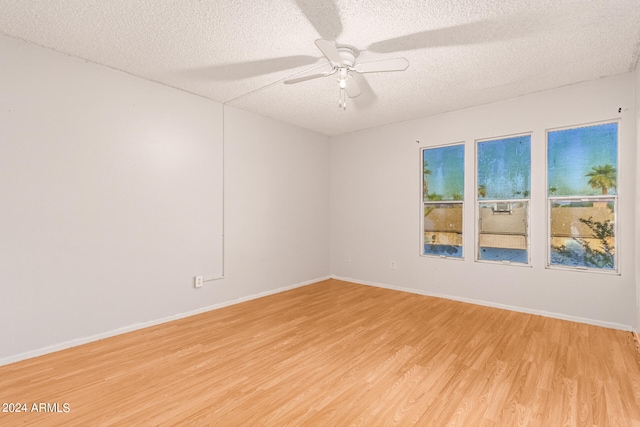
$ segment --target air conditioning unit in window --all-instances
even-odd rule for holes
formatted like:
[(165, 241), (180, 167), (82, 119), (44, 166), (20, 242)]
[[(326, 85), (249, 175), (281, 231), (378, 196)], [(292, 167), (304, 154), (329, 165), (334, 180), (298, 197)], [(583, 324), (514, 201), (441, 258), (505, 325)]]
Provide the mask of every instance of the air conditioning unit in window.
[(511, 203), (507, 202), (496, 202), (498, 203), (494, 203), (493, 212), (495, 214), (511, 214), (512, 210)]

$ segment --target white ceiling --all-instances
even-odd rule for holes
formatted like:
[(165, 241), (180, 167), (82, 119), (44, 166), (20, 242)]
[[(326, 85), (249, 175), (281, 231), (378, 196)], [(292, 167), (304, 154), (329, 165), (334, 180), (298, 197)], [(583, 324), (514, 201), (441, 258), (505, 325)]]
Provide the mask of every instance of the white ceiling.
[[(386, 0), (0, 0), (0, 29), (2, 33), (119, 70), (328, 135), (334, 135), (491, 102), (587, 80), (634, 71), (640, 55), (640, 0)], [(347, 101), (347, 111), (338, 108), (338, 87), (334, 76), (284, 86), (283, 79), (331, 69), (313, 41), (320, 37), (360, 49), (358, 60), (365, 61), (403, 56), (411, 63), (406, 71), (362, 75), (363, 95)]]

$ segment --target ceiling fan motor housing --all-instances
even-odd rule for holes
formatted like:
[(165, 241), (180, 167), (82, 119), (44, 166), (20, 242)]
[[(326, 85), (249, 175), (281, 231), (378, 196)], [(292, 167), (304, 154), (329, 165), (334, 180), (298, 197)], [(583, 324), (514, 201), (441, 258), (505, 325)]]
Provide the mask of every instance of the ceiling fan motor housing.
[(337, 49), (339, 54), (342, 59), (342, 63), (347, 66), (351, 67), (355, 64), (355, 60), (359, 53), (356, 49), (349, 46), (338, 46)]

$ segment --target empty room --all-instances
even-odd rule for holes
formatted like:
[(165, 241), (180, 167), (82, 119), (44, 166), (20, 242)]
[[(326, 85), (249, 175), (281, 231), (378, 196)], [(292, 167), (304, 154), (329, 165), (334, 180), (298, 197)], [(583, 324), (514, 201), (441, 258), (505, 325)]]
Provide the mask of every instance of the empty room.
[(65, 426), (205, 426), (640, 426), (640, 38), (639, 0), (430, 1), (194, 0), (180, 1), (0, 0), (0, 426)]

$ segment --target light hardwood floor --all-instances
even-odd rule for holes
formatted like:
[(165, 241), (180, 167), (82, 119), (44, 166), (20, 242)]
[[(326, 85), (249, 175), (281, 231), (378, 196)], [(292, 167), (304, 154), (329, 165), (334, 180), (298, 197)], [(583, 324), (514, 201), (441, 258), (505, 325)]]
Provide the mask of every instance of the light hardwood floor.
[(33, 403), (68, 404), (69, 413), (0, 413), (0, 425), (105, 425), (340, 426), (416, 425), (426, 426), (640, 426), (640, 362), (631, 333), (344, 282), (330, 280), (17, 363), (0, 367), (0, 402), (27, 403), (29, 412)]

